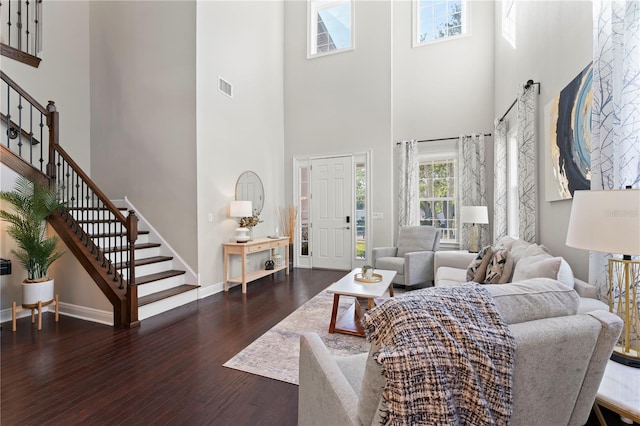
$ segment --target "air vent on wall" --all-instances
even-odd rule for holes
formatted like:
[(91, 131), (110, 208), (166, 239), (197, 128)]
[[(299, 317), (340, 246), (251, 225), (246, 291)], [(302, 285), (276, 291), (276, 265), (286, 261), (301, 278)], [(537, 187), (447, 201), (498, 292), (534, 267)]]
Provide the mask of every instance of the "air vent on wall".
[(231, 98), (233, 98), (233, 86), (228, 82), (222, 78), (223, 77), (218, 76), (218, 91), (230, 97)]

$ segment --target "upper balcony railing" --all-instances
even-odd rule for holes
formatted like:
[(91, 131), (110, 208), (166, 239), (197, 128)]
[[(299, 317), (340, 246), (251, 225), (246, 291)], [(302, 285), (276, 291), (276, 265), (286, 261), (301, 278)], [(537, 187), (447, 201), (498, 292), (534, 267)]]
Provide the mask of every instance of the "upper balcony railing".
[(0, 0), (0, 41), (3, 55), (16, 58), (21, 56), (26, 57), (31, 57), (31, 60), (23, 57), (22, 61), (36, 67), (38, 66), (42, 48), (42, 0)]

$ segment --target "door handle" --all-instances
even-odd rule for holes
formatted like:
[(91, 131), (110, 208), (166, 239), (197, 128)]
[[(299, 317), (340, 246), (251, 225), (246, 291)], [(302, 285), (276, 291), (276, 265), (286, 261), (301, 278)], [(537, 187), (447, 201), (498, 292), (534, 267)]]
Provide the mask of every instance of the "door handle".
[(349, 230), (350, 228), (350, 226), (344, 226), (343, 229), (345, 229)]

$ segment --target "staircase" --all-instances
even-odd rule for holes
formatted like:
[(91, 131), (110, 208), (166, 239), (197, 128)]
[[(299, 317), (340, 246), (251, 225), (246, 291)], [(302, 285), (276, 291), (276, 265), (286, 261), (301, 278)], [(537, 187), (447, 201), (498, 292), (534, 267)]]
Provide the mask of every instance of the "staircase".
[(61, 213), (50, 217), (48, 221), (112, 304), (115, 327), (133, 327), (139, 325), (139, 321), (196, 300), (198, 295), (197, 277), (148, 222), (136, 214), (136, 210), (127, 199), (116, 202), (109, 199), (59, 144), (59, 115), (52, 100), (45, 108), (4, 73), (0, 71), (0, 94), (2, 98), (0, 116), (1, 162), (23, 176), (55, 186), (59, 199), (66, 202), (68, 208)]
[[(148, 230), (149, 227), (145, 220), (138, 220), (138, 237), (134, 245), (134, 284), (137, 288), (138, 319), (142, 320), (190, 302), (197, 301), (199, 285), (185, 283), (196, 282), (197, 278), (184, 262), (177, 259), (171, 248), (153, 231)], [(128, 263), (126, 257), (127, 246), (120, 243), (125, 234), (124, 230), (108, 210), (100, 211), (94, 208), (72, 209), (68, 212), (93, 241), (98, 241), (106, 258), (113, 264), (113, 268), (123, 277), (124, 285), (128, 285), (129, 275)], [(131, 207), (117, 207), (120, 212), (127, 212)]]
[(0, 29), (0, 55), (4, 56), (23, 63), (38, 68), (41, 61), (40, 57), (42, 42), (42, 0), (3, 0), (0, 4), (0, 21), (3, 25)]

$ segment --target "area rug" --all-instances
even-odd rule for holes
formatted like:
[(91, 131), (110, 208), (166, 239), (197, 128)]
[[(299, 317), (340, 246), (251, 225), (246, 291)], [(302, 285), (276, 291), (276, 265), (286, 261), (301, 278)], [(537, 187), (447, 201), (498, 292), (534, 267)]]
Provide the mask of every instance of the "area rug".
[[(369, 345), (365, 338), (336, 333), (327, 333), (332, 311), (333, 295), (322, 291), (244, 349), (223, 365), (227, 367), (298, 385), (299, 351), (299, 346), (300, 335), (310, 331), (318, 334), (333, 355), (349, 355), (369, 351)], [(338, 316), (345, 312), (353, 303), (354, 299), (350, 297), (340, 297)]]

